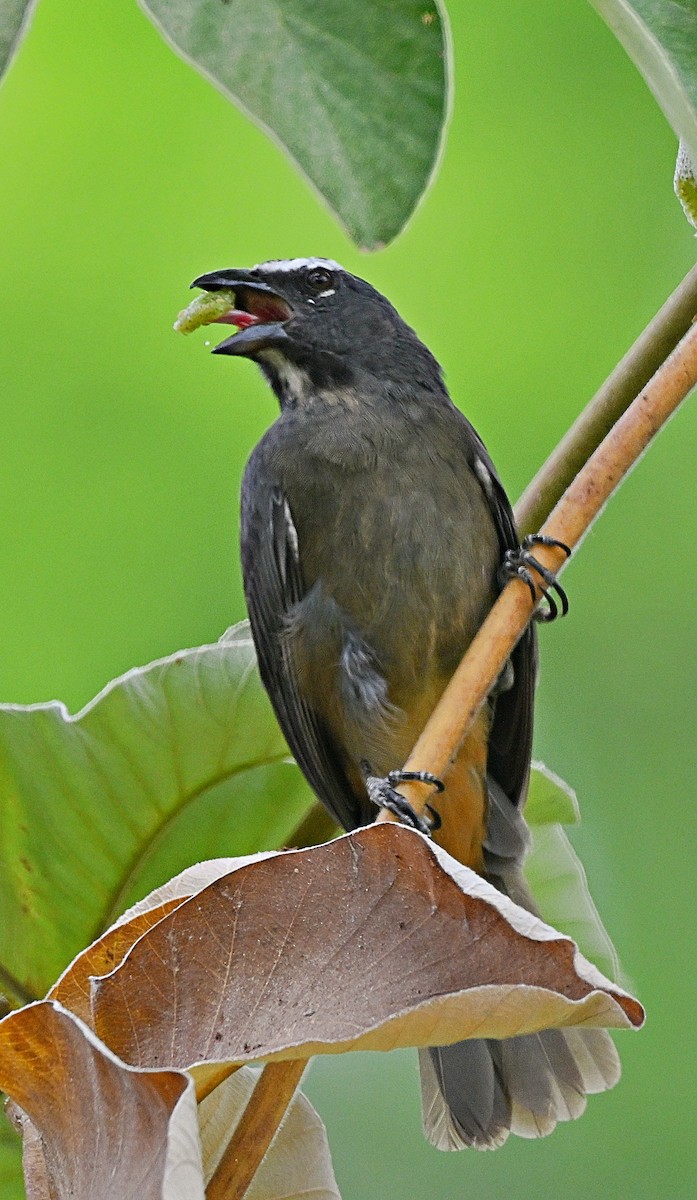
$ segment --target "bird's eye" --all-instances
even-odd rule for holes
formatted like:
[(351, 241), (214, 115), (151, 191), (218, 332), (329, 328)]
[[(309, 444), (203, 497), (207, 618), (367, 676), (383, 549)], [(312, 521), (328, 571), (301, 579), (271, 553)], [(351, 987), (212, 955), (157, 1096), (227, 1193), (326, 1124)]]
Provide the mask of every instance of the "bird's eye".
[(324, 291), (332, 287), (334, 283), (334, 278), (331, 271), (321, 267), (317, 267), (308, 271), (306, 275), (306, 281), (313, 291), (318, 292)]

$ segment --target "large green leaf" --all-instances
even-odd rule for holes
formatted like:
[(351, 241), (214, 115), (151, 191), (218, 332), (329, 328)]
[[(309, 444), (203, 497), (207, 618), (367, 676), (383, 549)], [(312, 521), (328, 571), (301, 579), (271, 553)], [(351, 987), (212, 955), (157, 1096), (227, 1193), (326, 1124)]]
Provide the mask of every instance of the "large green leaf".
[(697, 161), (697, 0), (590, 0), (614, 32), (644, 77), (676, 132), (685, 142), (693, 161)]
[[(0, 705), (0, 828), (2, 832), (0, 887), (0, 984), (21, 998), (42, 994), (76, 952), (95, 938), (123, 909), (191, 863), (221, 855), (240, 855), (288, 843), (313, 800), (297, 768), (286, 759), (288, 753), (259, 678), (247, 622), (231, 629), (219, 643), (181, 652), (133, 671), (109, 684), (83, 711), (72, 718), (60, 703), (30, 706)], [(527, 814), (533, 828), (533, 849), (525, 867), (544, 916), (574, 936), (587, 954), (606, 970), (613, 952), (588, 893), (584, 872), (558, 824), (579, 819), (572, 791), (538, 762), (533, 768)]]
[[(22, 1146), (21, 1139), (11, 1126), (5, 1114), (0, 1111), (0, 1200), (23, 1200), (24, 1194), (22, 1167)], [(0, 1106), (3, 1102), (5, 1097), (0, 1096)]]
[[(247, 0), (139, 0), (170, 44), (283, 145), (359, 244), (372, 249), (393, 239), (413, 212), (434, 170), (447, 115), (449, 42), (445, 11), (437, 0)], [(221, 187), (253, 189), (253, 174), (237, 163), (220, 163)]]
[(556, 823), (564, 825), (577, 823), (580, 819), (579, 808), (575, 792), (568, 784), (541, 762), (533, 761), (530, 774), (529, 788), (525, 808), (525, 816), (528, 823), (532, 826)]
[(23, 997), (42, 994), (68, 961), (125, 907), (192, 862), (222, 854), (237, 855), (284, 844), (313, 800), (297, 768), (285, 761), (288, 753), (259, 678), (248, 627), (244, 624), (235, 628), (219, 643), (181, 652), (133, 671), (109, 684), (83, 711), (72, 718), (60, 703), (0, 707), (0, 986)]
[(610, 980), (620, 981), (621, 971), (616, 952), (591, 896), (583, 866), (560, 824), (548, 824), (534, 827), (532, 831), (532, 846), (525, 863), (525, 874), (544, 920), (558, 928), (573, 939), (587, 958), (597, 966)]
[(580, 822), (578, 803), (573, 789), (542, 763), (534, 761), (531, 772), (530, 786), (525, 812), (531, 833), (531, 844), (524, 868), (526, 877), (543, 919), (572, 937), (583, 953), (609, 978), (616, 981), (620, 979), (621, 971), (616, 952), (591, 896), (585, 871), (562, 826)]
[(37, 0), (0, 0), (0, 79), (9, 65), (28, 27)]

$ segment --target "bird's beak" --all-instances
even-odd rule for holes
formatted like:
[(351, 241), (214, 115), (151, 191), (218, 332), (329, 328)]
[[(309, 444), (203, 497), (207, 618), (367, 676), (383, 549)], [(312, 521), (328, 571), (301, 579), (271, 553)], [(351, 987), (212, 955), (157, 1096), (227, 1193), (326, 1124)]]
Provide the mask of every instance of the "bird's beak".
[(228, 290), (234, 293), (234, 306), (217, 318), (217, 322), (237, 325), (239, 331), (215, 347), (212, 353), (245, 356), (253, 358), (262, 350), (281, 345), (289, 339), (284, 325), (294, 315), (291, 306), (282, 296), (255, 277), (253, 272), (244, 270), (224, 269), (201, 275), (191, 283), (191, 287), (198, 287), (210, 292)]

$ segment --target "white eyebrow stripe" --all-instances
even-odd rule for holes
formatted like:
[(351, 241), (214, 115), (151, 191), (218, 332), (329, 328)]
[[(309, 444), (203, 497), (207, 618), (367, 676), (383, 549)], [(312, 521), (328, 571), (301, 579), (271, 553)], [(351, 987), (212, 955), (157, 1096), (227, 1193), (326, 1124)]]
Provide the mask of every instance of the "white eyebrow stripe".
[(280, 272), (323, 267), (334, 270), (344, 270), (335, 260), (312, 257), (310, 258), (296, 258), (288, 260), (270, 260), (256, 265), (253, 269), (257, 271)]

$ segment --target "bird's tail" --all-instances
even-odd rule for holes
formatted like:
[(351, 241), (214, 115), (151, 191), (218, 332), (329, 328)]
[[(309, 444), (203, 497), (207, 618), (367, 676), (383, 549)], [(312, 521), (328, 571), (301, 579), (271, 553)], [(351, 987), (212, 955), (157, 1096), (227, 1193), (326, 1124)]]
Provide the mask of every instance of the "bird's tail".
[[(548, 1135), (559, 1121), (575, 1119), (585, 1110), (587, 1094), (608, 1090), (619, 1080), (620, 1062), (613, 1042), (605, 1030), (569, 1028), (564, 1030), (554, 1029), (507, 1039), (469, 1039), (449, 1046), (433, 1047), (419, 1051), (424, 1130), (429, 1141), (440, 1150), (456, 1150), (470, 1146), (480, 1149), (495, 1149), (504, 1143), (510, 1132), (529, 1138)], [(521, 812), (515, 808), (494, 781), (489, 781), (490, 799), (484, 859), (488, 879), (515, 902), (536, 914), (536, 906), (520, 869), (529, 836)]]

